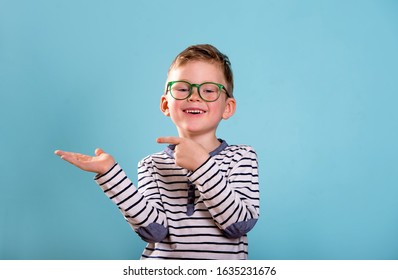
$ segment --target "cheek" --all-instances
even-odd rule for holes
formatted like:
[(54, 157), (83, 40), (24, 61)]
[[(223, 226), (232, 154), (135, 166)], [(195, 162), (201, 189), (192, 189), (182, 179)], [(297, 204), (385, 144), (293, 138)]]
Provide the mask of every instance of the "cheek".
[(176, 100), (172, 99), (174, 100), (169, 100), (169, 114), (172, 116), (176, 114), (180, 111), (180, 105), (181, 101)]
[(225, 108), (225, 104), (224, 103), (220, 104), (211, 103), (209, 107), (210, 111), (212, 111), (215, 115), (220, 116), (222, 116), (224, 112)]

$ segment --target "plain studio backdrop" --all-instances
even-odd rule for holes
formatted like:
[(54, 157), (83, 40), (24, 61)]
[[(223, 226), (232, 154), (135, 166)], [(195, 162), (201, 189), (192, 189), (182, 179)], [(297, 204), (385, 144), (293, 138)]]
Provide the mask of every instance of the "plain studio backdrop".
[(237, 114), (219, 126), (218, 136), (233, 144), (250, 144), (257, 150), (260, 169), (261, 215), (257, 225), (249, 234), (249, 259), (398, 259), (398, 113), (398, 2), (393, 0), (339, 1), (294, 0), (242, 1), (106, 1), (0, 0), (0, 181), (0, 259), (138, 259), (145, 245), (133, 231), (116, 208), (93, 181), (94, 174), (82, 172), (53, 155), (54, 150), (61, 149), (93, 154), (95, 148), (100, 147), (114, 156), (135, 184), (137, 162), (147, 155), (165, 148), (155, 142), (156, 137), (177, 135), (175, 127), (159, 110), (159, 101), (164, 89), (168, 67), (175, 56), (189, 45), (203, 43), (213, 44), (230, 57), (235, 77)]

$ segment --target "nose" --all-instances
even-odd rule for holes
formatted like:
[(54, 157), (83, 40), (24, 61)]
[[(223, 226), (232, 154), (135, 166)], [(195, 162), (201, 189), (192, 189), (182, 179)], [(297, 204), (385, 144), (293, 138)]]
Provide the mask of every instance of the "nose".
[(197, 86), (193, 86), (195, 87), (192, 87), (192, 91), (191, 94), (188, 99), (190, 101), (200, 101), (201, 99), (199, 93), (199, 88)]

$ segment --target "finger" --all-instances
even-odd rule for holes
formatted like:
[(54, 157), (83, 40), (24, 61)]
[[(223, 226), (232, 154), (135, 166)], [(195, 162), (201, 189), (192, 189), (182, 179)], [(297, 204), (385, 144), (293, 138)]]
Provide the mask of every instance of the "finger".
[(99, 148), (98, 147), (95, 151), (95, 155), (98, 156), (99, 156), (105, 152), (101, 149)]
[(90, 171), (91, 171), (92, 162), (92, 157), (90, 156), (85, 155), (76, 153), (66, 153), (61, 156), (61, 159), (83, 170)]
[(161, 137), (157, 138), (157, 143), (163, 143), (172, 144), (176, 144), (176, 145), (181, 143), (181, 139), (180, 137), (176, 137), (171, 136), (167, 137)]
[(60, 150), (56, 150), (54, 153), (59, 156), (60, 156), (60, 157), (64, 155), (73, 154), (73, 153)]
[(79, 164), (79, 161), (73, 154), (69, 153), (62, 153), (64, 154), (60, 155), (60, 158), (76, 166), (80, 165)]
[(82, 154), (71, 152), (64, 151), (60, 150), (56, 150), (54, 153), (59, 156), (60, 156), (60, 158), (71, 163), (76, 165), (76, 163), (77, 163), (82, 159), (90, 158), (90, 156), (87, 156)]
[(69, 152), (60, 150), (56, 150), (54, 153), (59, 156), (62, 157), (77, 157), (82, 155), (77, 153), (71, 152)]

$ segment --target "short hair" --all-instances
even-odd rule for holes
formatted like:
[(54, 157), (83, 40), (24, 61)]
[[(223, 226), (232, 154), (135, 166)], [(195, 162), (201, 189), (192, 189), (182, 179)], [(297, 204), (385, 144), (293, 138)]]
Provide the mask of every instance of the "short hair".
[(228, 56), (222, 53), (215, 47), (209, 44), (199, 44), (190, 46), (176, 56), (171, 65), (168, 72), (169, 73), (173, 68), (181, 66), (191, 61), (202, 61), (219, 64), (223, 73), (227, 83), (226, 87), (231, 97), (233, 97), (233, 90), (234, 86), (233, 77), (233, 73), (231, 68), (231, 64)]

